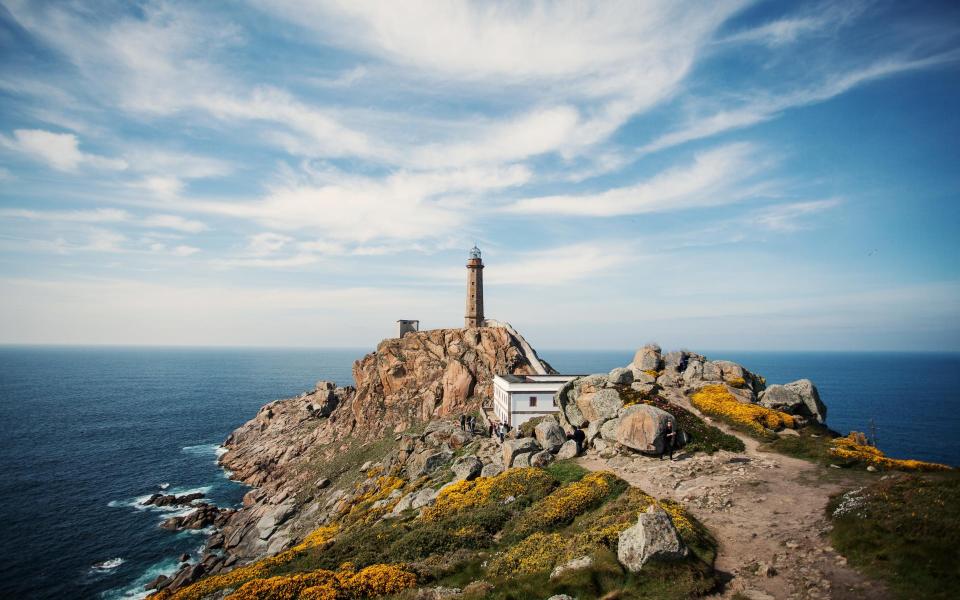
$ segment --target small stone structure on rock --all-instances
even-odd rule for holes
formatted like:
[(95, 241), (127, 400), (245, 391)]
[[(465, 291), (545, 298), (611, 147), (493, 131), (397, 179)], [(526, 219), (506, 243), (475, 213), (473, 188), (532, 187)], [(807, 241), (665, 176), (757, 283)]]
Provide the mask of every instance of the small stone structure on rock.
[(419, 320), (401, 319), (397, 321), (398, 327), (398, 338), (402, 338), (405, 334), (419, 331)]

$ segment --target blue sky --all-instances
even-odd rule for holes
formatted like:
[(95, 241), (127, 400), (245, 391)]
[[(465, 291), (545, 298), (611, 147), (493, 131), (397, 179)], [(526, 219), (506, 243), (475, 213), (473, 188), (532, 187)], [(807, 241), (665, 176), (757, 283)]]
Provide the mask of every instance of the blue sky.
[(3, 2), (0, 20), (0, 343), (368, 346), (391, 334), (397, 318), (419, 318), (423, 327), (461, 326), (467, 250), (476, 241), (484, 251), (487, 316), (511, 322), (541, 348), (627, 348), (653, 341), (674, 349), (960, 350), (960, 6), (955, 3), (682, 1), (575, 3), (266, 2)]

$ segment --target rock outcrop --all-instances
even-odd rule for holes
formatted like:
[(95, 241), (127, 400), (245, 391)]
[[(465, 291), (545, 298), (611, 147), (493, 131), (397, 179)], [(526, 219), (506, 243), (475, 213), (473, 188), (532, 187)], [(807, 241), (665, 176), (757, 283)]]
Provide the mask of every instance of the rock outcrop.
[(568, 382), (557, 393), (555, 399), (561, 410), (557, 415), (562, 428), (569, 431), (576, 427), (583, 428), (586, 445), (607, 454), (628, 449), (649, 454), (659, 454), (663, 449), (666, 423), (671, 422), (681, 446), (689, 440), (668, 412), (652, 405), (667, 398), (672, 403), (710, 386), (720, 386), (735, 400), (744, 403), (757, 404), (799, 417), (797, 424), (808, 418), (824, 424), (826, 409), (814, 384), (806, 379), (783, 385), (766, 386), (765, 380), (737, 363), (724, 360), (712, 361), (701, 355), (685, 351), (676, 351), (663, 354), (659, 346), (647, 345), (637, 351), (631, 364), (604, 374), (587, 375)]
[(766, 407), (797, 415), (808, 417), (820, 423), (824, 423), (826, 419), (826, 407), (820, 398), (817, 388), (809, 379), (803, 379), (782, 385), (771, 385), (758, 395), (758, 403)]
[(650, 506), (646, 512), (639, 515), (638, 523), (619, 534), (617, 551), (618, 559), (629, 571), (638, 572), (650, 559), (673, 560), (685, 557), (688, 552), (669, 516), (660, 507)]
[[(188, 521), (171, 523), (167, 526), (181, 528), (210, 522), (221, 529), (210, 537), (204, 560), (188, 569), (181, 569), (164, 587), (178, 588), (203, 574), (216, 573), (290, 547), (308, 525), (315, 525), (349, 501), (349, 495), (335, 484), (342, 472), (321, 473), (302, 467), (307, 464), (326, 464), (351, 447), (388, 438), (422, 423), (430, 423), (421, 435), (400, 434), (389, 463), (378, 468), (399, 468), (405, 477), (416, 478), (449, 474), (454, 453), (476, 437), (445, 418), (480, 409), (481, 398), (490, 398), (494, 374), (533, 374), (553, 371), (511, 327), (483, 327), (467, 329), (445, 329), (416, 332), (380, 342), (376, 350), (353, 363), (354, 386), (338, 386), (328, 381), (319, 381), (313, 389), (296, 397), (267, 403), (252, 420), (235, 430), (223, 444), (227, 451), (219, 460), (233, 478), (255, 487), (244, 498), (242, 510), (226, 515), (212, 508), (195, 511)], [(499, 453), (492, 450), (481, 462), (477, 457), (463, 457), (455, 466), (456, 477), (466, 479), (503, 469)], [(419, 509), (431, 502), (436, 490), (405, 498), (407, 507)], [(525, 455), (527, 459), (541, 448), (535, 444)]]

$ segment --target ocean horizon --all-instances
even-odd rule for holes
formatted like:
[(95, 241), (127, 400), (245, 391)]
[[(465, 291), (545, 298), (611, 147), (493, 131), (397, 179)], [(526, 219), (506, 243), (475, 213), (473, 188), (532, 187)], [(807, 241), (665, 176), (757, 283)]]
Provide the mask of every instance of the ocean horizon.
[[(219, 506), (236, 506), (248, 488), (229, 479), (216, 463), (221, 441), (267, 402), (309, 390), (320, 378), (352, 385), (352, 363), (370, 350), (362, 348), (290, 348), (99, 346), (6, 346), (0, 346), (0, 412), (6, 425), (0, 457), (6, 467), (0, 491), (2, 517), (13, 533), (0, 564), (0, 596), (22, 598), (134, 598), (144, 596), (143, 585), (159, 574), (173, 572), (182, 553), (197, 557), (205, 537), (201, 532), (168, 532), (158, 526), (176, 511), (138, 506), (151, 492), (182, 493), (200, 491)], [(710, 358), (732, 360), (767, 378), (768, 383), (784, 383), (805, 377), (814, 381), (828, 407), (827, 425), (841, 433), (875, 430), (880, 448), (890, 455), (960, 465), (959, 354), (930, 352), (711, 351), (702, 352)], [(561, 373), (605, 372), (631, 362), (634, 350), (540, 349), (538, 354)]]

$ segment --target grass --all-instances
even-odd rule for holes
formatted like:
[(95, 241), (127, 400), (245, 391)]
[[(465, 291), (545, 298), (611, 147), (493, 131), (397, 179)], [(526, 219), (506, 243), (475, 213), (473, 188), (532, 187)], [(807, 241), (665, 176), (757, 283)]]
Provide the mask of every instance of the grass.
[(718, 428), (707, 423), (691, 412), (660, 397), (647, 397), (634, 390), (629, 386), (624, 385), (616, 387), (626, 405), (644, 403), (664, 410), (674, 416), (679, 430), (689, 433), (693, 440), (684, 448), (692, 453), (698, 451), (711, 454), (719, 450), (724, 450), (734, 452), (742, 452), (746, 449), (743, 441), (733, 435), (727, 434)]
[(903, 474), (868, 485), (859, 492), (835, 496), (826, 508), (833, 521), (831, 536), (833, 547), (847, 557), (849, 564), (870, 576), (885, 580), (899, 598), (953, 599), (960, 584), (960, 478), (956, 473), (939, 474)]
[(797, 430), (798, 435), (788, 435), (782, 436), (763, 444), (758, 448), (762, 451), (769, 451), (826, 465), (839, 462), (830, 453), (831, 441), (839, 435), (825, 426), (817, 424), (811, 424)]
[(575, 459), (569, 459), (554, 462), (547, 466), (545, 470), (555, 479), (561, 484), (575, 482), (580, 480), (590, 472), (575, 462)]

